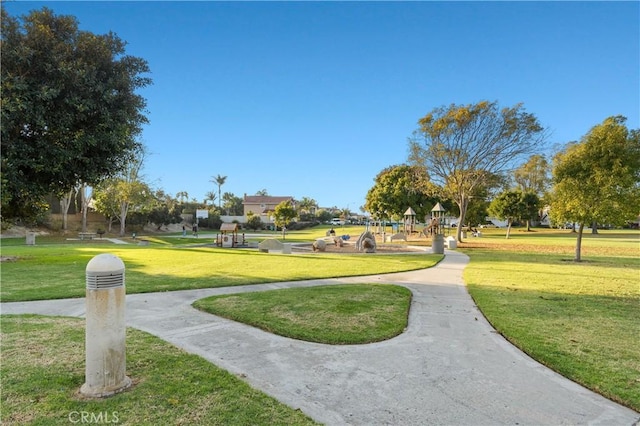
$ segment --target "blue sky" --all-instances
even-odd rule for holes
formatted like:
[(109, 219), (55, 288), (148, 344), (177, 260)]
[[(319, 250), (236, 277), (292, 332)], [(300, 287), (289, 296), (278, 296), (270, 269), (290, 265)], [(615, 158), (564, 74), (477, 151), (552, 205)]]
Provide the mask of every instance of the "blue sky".
[(265, 189), (271, 195), (314, 198), (320, 205), (358, 210), (381, 169), (407, 161), (407, 139), (416, 128), (418, 120), (437, 106), (491, 100), (508, 107), (520, 102), (550, 130), (549, 147), (578, 139), (610, 115), (625, 115), (630, 128), (640, 128), (640, 2), (85, 2), (16, 2), (2, 4), (12, 16), (47, 6), (57, 13), (77, 16), (81, 29), (101, 34), (112, 31), (128, 43), (127, 53), (148, 60), (154, 84), (140, 93), (147, 98), (150, 123), (141, 137), (151, 153), (145, 165), (145, 179), (153, 186), (175, 195), (180, 190), (201, 201), (207, 191), (218, 192), (212, 176), (228, 176), (221, 190), (241, 197)]

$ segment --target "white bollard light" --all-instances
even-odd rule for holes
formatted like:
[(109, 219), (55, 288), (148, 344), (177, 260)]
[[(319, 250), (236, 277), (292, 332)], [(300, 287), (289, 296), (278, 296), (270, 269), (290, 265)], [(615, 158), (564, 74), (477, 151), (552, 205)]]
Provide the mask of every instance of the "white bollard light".
[(124, 390), (131, 385), (131, 380), (126, 374), (125, 336), (126, 332), (125, 315), (125, 265), (119, 257), (111, 254), (100, 254), (90, 260), (86, 268), (86, 335), (85, 339), (86, 361), (86, 368), (85, 381), (80, 390), (81, 394), (91, 397), (106, 397)]

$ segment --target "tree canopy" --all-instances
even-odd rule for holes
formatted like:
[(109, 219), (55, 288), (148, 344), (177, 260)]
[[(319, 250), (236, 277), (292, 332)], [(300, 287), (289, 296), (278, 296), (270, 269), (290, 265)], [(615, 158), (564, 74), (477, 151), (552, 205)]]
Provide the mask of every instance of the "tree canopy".
[(377, 219), (401, 219), (408, 207), (412, 207), (416, 213), (416, 217), (423, 219), (429, 213), (431, 208), (436, 202), (430, 195), (428, 178), (423, 169), (406, 165), (396, 165), (385, 168), (376, 176), (374, 186), (368, 191), (364, 208), (368, 211)]
[(296, 211), (290, 200), (280, 202), (275, 208), (274, 213), (275, 225), (283, 228), (283, 238), (285, 238), (285, 229), (297, 215)]
[(537, 214), (539, 202), (537, 195), (532, 192), (524, 192), (518, 189), (503, 192), (493, 199), (488, 209), (490, 214), (498, 218), (507, 220), (507, 228), (506, 239), (510, 237), (511, 226), (515, 220), (520, 220), (524, 219), (529, 221), (531, 217)]
[(514, 180), (519, 189), (526, 193), (527, 192), (531, 192), (541, 197), (544, 195), (548, 188), (551, 180), (550, 177), (550, 166), (546, 158), (538, 153), (530, 157), (528, 161), (516, 169), (513, 173)]
[(3, 217), (30, 216), (29, 206), (49, 193), (62, 194), (81, 181), (92, 185), (119, 172), (139, 147), (136, 139), (147, 120), (145, 114), (146, 100), (135, 91), (150, 84), (151, 80), (143, 75), (150, 71), (145, 60), (125, 54), (125, 42), (112, 33), (101, 35), (79, 30), (76, 17), (56, 15), (47, 7), (18, 18), (12, 17), (2, 7), (1, 42), (2, 59), (1, 78), (2, 100), (1, 112), (2, 122), (1, 137), (3, 193)]
[[(460, 213), (459, 223), (464, 223), (469, 199), (479, 186), (487, 185), (488, 180), (514, 167), (514, 163), (524, 155), (528, 155), (538, 149), (545, 139), (545, 131), (534, 115), (526, 112), (521, 103), (509, 108), (499, 108), (496, 102), (483, 101), (476, 104), (464, 105), (451, 104), (450, 106), (436, 108), (419, 120), (419, 128), (409, 142), (410, 152), (409, 163), (426, 168), (430, 181), (439, 187), (443, 197), (450, 199), (458, 205)], [(461, 241), (461, 227), (457, 228), (457, 239)]]
[(608, 117), (600, 124), (595, 126), (577, 143), (570, 143), (566, 149), (555, 156), (554, 160), (551, 214), (555, 223), (574, 222), (579, 224), (575, 261), (581, 261), (581, 241), (584, 225), (594, 223), (619, 225), (638, 216), (640, 203), (640, 130), (627, 130), (625, 116)]

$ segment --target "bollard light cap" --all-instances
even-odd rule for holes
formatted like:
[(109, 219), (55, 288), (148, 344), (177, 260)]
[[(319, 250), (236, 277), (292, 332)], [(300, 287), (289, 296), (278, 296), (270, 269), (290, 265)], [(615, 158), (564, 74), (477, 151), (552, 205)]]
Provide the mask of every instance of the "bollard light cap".
[(96, 256), (91, 259), (88, 263), (86, 267), (86, 273), (114, 273), (123, 272), (125, 268), (124, 262), (117, 256), (109, 253), (104, 253)]

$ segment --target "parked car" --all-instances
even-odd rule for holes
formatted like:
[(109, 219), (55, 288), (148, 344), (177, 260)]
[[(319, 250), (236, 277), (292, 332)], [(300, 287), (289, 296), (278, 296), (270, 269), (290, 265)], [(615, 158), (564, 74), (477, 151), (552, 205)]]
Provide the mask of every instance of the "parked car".
[(479, 227), (482, 228), (486, 228), (484, 229), (493, 228), (498, 228), (500, 227), (491, 222), (486, 222), (488, 223), (480, 224)]

